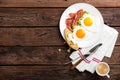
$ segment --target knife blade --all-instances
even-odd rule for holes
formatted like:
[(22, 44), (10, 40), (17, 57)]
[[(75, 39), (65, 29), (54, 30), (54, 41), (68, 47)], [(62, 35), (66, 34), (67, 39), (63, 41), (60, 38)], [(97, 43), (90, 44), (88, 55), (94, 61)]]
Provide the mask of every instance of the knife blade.
[(92, 55), (92, 53), (96, 52), (97, 49), (101, 46), (102, 46), (102, 43), (100, 43), (98, 44), (88, 51), (88, 55), (84, 56), (86, 55), (83, 55), (84, 58), (80, 58), (82, 59), (78, 60), (75, 64), (74, 63), (71, 69), (74, 69), (80, 62), (84, 60), (85, 57), (86, 58), (91, 55)]

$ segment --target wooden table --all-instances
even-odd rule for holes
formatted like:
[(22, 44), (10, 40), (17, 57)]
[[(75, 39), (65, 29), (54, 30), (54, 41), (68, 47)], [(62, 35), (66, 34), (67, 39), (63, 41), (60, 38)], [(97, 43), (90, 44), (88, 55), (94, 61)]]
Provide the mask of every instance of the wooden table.
[(105, 24), (106, 24), (117, 29), (119, 33), (120, 31), (120, 0), (0, 0), (0, 80), (120, 80), (120, 36), (119, 36), (111, 58), (103, 58), (105, 59), (103, 61), (107, 62), (110, 66), (111, 70), (110, 72), (111, 78), (109, 79), (105, 77), (99, 77), (96, 73), (92, 74), (86, 71), (86, 72), (81, 73), (76, 70), (70, 70), (71, 65), (63, 65), (64, 62), (70, 61), (69, 57), (70, 53), (67, 53), (68, 46), (65, 44), (63, 39), (59, 31), (59, 23), (60, 17), (64, 10), (70, 5), (74, 3), (83, 2), (89, 3), (93, 5), (99, 9), (102, 14), (104, 18)]

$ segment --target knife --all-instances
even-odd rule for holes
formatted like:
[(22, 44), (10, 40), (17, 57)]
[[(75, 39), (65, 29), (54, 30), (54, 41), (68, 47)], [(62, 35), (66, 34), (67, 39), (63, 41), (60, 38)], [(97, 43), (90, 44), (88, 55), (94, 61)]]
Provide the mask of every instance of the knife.
[(90, 49), (86, 55), (83, 55), (84, 58), (80, 58), (82, 59), (78, 60), (75, 64), (74, 63), (71, 69), (74, 69), (80, 62), (84, 60), (85, 57), (86, 58), (91, 55), (93, 54), (91, 53), (95, 53), (96, 50), (101, 46), (102, 46), (102, 43), (100, 43), (98, 44), (91, 49)]

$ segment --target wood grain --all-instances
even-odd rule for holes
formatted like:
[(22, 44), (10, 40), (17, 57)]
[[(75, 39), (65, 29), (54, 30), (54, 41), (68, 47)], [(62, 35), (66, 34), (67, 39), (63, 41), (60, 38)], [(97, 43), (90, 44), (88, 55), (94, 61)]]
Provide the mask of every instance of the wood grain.
[[(44, 65), (49, 64), (47, 65), (53, 64), (54, 66), (54, 64), (58, 65), (56, 64), (60, 65), (58, 64), (62, 65), (62, 63), (69, 61), (69, 56), (68, 58), (69, 54), (67, 52), (67, 48), (65, 47), (1, 47), (0, 50), (0, 65), (4, 65), (7, 64), (5, 65), (14, 64), (12, 65), (17, 64), (39, 64)], [(59, 50), (59, 49), (61, 49), (60, 53)]]
[[(119, 50), (120, 50), (120, 46), (116, 46), (113, 50), (111, 57), (112, 58), (104, 57), (103, 61), (108, 63), (111, 64), (119, 64), (120, 62), (120, 58), (119, 60), (120, 55)], [(106, 54), (107, 54), (107, 53), (106, 52)]]
[(106, 77), (101, 77), (96, 74), (97, 73), (92, 74), (87, 72), (81, 73), (75, 70), (76, 71), (71, 71), (70, 68), (70, 66), (0, 66), (0, 70), (2, 74), (0, 74), (1, 80), (7, 80), (5, 79), (10, 80), (80, 80), (78, 79), (84, 80), (88, 79), (88, 78), (92, 80), (119, 80), (120, 76), (119, 77), (120, 73), (118, 70), (120, 69), (120, 66), (118, 65), (110, 65), (111, 70), (110, 73), (111, 78), (109, 79)]
[[(58, 45), (64, 45), (64, 41), (65, 42), (60, 33), (58, 27), (46, 27), (42, 28), (0, 28), (0, 34), (3, 34), (1, 35), (0, 36), (0, 45), (3, 46), (17, 46), (15, 45), (24, 46), (43, 46)], [(120, 45), (120, 37), (119, 35), (116, 45)], [(118, 30), (119, 33), (120, 31), (120, 27), (113, 27)]]
[(0, 3), (0, 7), (68, 7), (68, 6), (73, 4), (76, 3), (84, 2), (89, 3), (95, 6), (96, 7), (120, 7), (120, 1), (118, 0), (98, 0), (100, 1), (96, 0), (1, 0)]
[(120, 0), (84, 0), (85, 2), (93, 5), (97, 7), (120, 7)]
[(70, 61), (69, 57), (70, 53), (67, 52), (68, 46), (64, 42), (63, 38), (61, 36), (59, 29), (59, 21), (62, 14), (65, 9), (69, 6), (75, 3), (84, 2), (89, 3), (96, 7), (101, 13), (104, 19), (105, 23), (106, 24), (112, 27), (114, 27), (120, 34), (120, 4), (120, 0), (0, 0), (0, 80), (86, 80), (90, 79), (91, 80), (119, 80), (120, 78), (120, 57), (120, 36), (119, 36), (111, 58), (104, 57), (106, 58), (102, 59), (109, 64), (111, 69), (110, 74), (111, 78), (109, 79), (106, 77), (101, 77), (96, 74), (96, 73), (92, 74), (86, 71), (83, 73), (81, 73), (76, 70), (72, 71), (70, 69), (72, 64), (66, 65), (62, 63)]
[(64, 45), (64, 40), (63, 40), (57, 27), (55, 28), (1, 28), (0, 30), (0, 34), (3, 34), (1, 35), (0, 36), (0, 45), (5, 46), (17, 46), (15, 45), (24, 46), (41, 46), (45, 45), (43, 46), (47, 45), (45, 46), (52, 45)]
[[(70, 61), (69, 56), (71, 54), (67, 53), (67, 50), (68, 48), (64, 46), (62, 47), (63, 46), (59, 47), (19, 47), (15, 46), (17, 47), (0, 47), (0, 65), (30, 65), (28, 64), (33, 65), (64, 65), (63, 63)], [(116, 46), (113, 52), (113, 54), (111, 58), (109, 58), (105, 57), (103, 61), (104, 61), (110, 64), (120, 64), (120, 57), (119, 59), (120, 55), (119, 53), (120, 51), (120, 46)], [(59, 49), (61, 49), (60, 53), (59, 50)]]
[[(65, 9), (66, 8), (0, 8), (0, 27), (9, 27), (7, 26), (11, 27), (16, 26), (18, 27), (19, 25), (19, 27), (24, 26), (28, 27), (39, 26), (58, 26), (60, 18), (62, 14)], [(119, 24), (120, 18), (117, 17), (120, 17), (120, 8), (106, 8), (108, 9), (102, 8), (98, 8), (101, 13), (102, 13), (105, 23), (106, 23), (111, 26), (120, 26), (120, 22)]]
[(63, 11), (63, 9), (56, 9), (46, 8), (48, 9), (40, 8), (0, 8), (0, 26), (54, 26), (58, 25), (60, 16)]

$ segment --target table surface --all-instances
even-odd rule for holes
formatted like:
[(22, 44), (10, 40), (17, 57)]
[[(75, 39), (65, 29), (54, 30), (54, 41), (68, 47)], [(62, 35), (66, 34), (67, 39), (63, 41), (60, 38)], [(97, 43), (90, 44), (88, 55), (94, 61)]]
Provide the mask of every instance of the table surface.
[(69, 48), (61, 36), (59, 29), (59, 23), (60, 17), (64, 10), (70, 5), (75, 4), (73, 3), (84, 2), (89, 3), (93, 5), (98, 8), (98, 10), (102, 13), (105, 23), (106, 24), (114, 28), (119, 32), (120, 32), (120, 0), (0, 0), (0, 80), (90, 80), (120, 80), (120, 37), (119, 35), (114, 49), (113, 54), (111, 58), (103, 58), (105, 59), (103, 61), (107, 62), (110, 66), (111, 69), (110, 74), (111, 78), (109, 79), (106, 77), (101, 77), (96, 74), (96, 73), (92, 74), (86, 71), (82, 73), (81, 73), (75, 69), (74, 71), (70, 69), (72, 65), (71, 64), (67, 65), (63, 65), (64, 62), (70, 61), (69, 57), (70, 53), (67, 52), (68, 47)]

